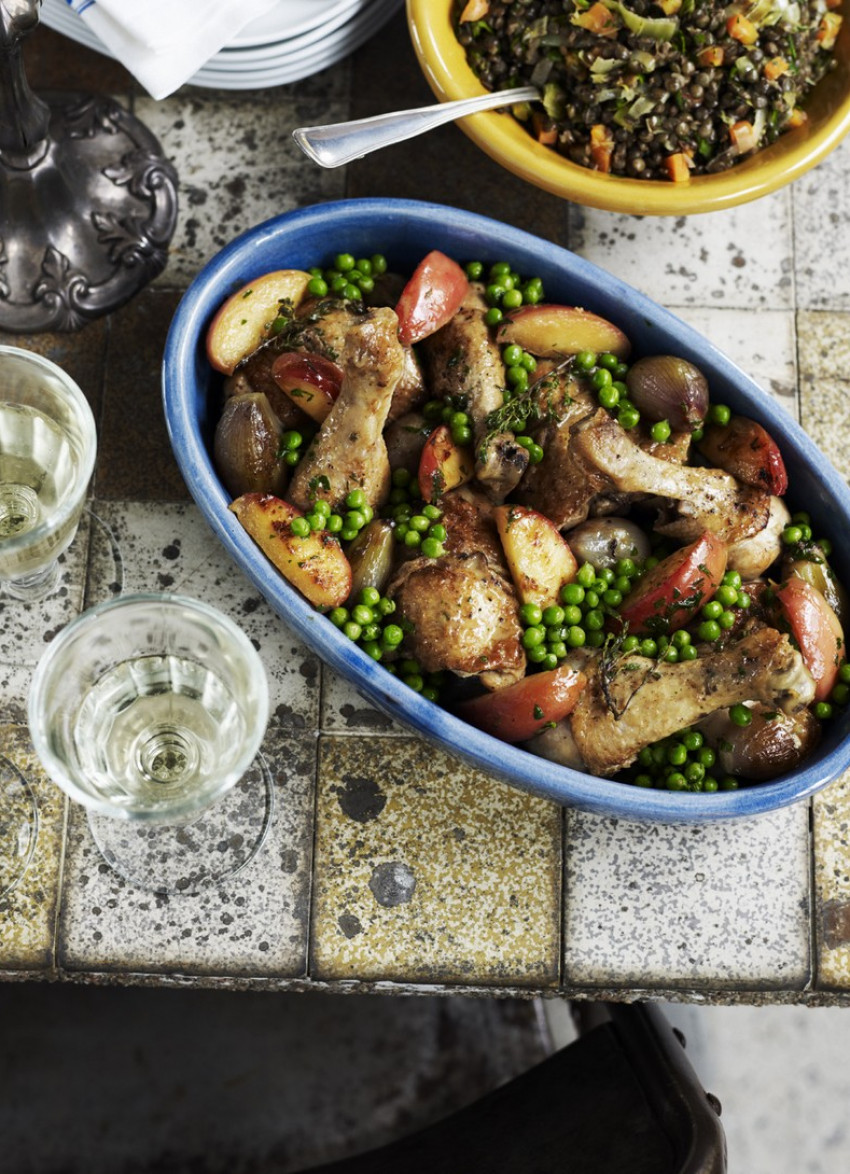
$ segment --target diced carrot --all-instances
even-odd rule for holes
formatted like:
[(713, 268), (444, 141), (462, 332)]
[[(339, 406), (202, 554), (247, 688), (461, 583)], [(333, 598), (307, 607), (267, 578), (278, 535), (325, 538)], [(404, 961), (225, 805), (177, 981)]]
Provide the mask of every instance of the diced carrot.
[(724, 60), (724, 52), (722, 47), (718, 45), (706, 46), (698, 51), (697, 56), (698, 64), (704, 67), (717, 67), (722, 65)]
[(758, 39), (758, 28), (753, 22), (739, 13), (735, 13), (727, 20), (726, 28), (729, 35), (743, 44), (750, 45), (755, 43)]
[(831, 50), (834, 46), (843, 20), (842, 16), (832, 12), (826, 12), (821, 19), (816, 36), (816, 40), (822, 50)]
[(548, 117), (535, 110), (532, 115), (532, 125), (534, 136), (539, 143), (546, 145), (554, 145), (557, 141), (557, 128)]
[(656, 6), (660, 8), (666, 15), (671, 16), (679, 12), (682, 6), (683, 0), (655, 0)]
[(611, 158), (614, 148), (614, 140), (608, 128), (603, 124), (596, 124), (591, 127), (590, 136), (590, 147), (595, 166), (600, 172), (609, 173), (611, 168)]
[(690, 169), (692, 162), (684, 152), (678, 152), (666, 157), (665, 164), (670, 180), (674, 182), (684, 182), (690, 178)]
[(789, 71), (789, 63), (783, 57), (775, 57), (768, 60), (765, 64), (763, 70), (764, 77), (768, 80), (772, 81)]
[(459, 18), (460, 23), (481, 20), (489, 13), (489, 0), (468, 0)]
[(732, 142), (738, 154), (744, 154), (756, 148), (757, 140), (753, 125), (747, 120), (741, 120), (730, 126), (729, 133)]
[(790, 129), (796, 129), (805, 125), (808, 121), (808, 116), (806, 112), (799, 108), (795, 108), (790, 114), (786, 123), (786, 127)]
[(574, 23), (600, 36), (611, 38), (616, 37), (620, 24), (618, 17), (601, 2), (596, 2), (586, 11), (574, 17)]

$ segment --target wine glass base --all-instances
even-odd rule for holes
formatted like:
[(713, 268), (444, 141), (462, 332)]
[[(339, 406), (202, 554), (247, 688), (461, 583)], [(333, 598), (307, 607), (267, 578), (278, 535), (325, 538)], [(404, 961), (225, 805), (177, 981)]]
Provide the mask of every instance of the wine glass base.
[(52, 594), (58, 589), (60, 576), (59, 563), (55, 561), (47, 567), (29, 575), (0, 581), (0, 595), (4, 594), (23, 602), (36, 602)]
[(156, 894), (192, 895), (236, 875), (252, 861), (263, 845), (272, 822), (274, 809), (274, 792), (271, 774), (262, 755), (258, 755), (241, 779), (222, 799), (191, 822), (178, 824), (135, 823), (88, 811), (89, 826), (98, 848), (109, 865), (134, 887)]
[(38, 810), (34, 796), (27, 781), (8, 759), (0, 756), (0, 898), (11, 892), (21, 880), (31, 861), (35, 850), (38, 828)]

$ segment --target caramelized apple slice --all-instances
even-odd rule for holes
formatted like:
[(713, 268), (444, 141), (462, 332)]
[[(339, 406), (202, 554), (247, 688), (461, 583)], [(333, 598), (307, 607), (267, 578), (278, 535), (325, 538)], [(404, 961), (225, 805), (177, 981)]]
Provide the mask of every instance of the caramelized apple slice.
[(448, 425), (440, 425), (429, 436), (422, 451), (418, 473), (418, 482), (420, 494), (425, 502), (434, 503), (445, 493), (471, 480), (474, 472), (474, 462), (471, 452), (466, 447), (458, 445), (452, 438)]
[(304, 538), (292, 532), (292, 521), (303, 514), (288, 503), (270, 494), (246, 493), (233, 501), (230, 507), (244, 528), (278, 570), (316, 608), (325, 610), (341, 605), (351, 592), (351, 566), (337, 539), (325, 530), (311, 531)]
[(788, 477), (779, 448), (767, 431), (754, 420), (734, 415), (727, 425), (708, 425), (697, 446), (700, 452), (713, 464), (731, 474), (741, 483), (764, 490), (771, 495), (783, 497), (788, 487)]
[(457, 707), (457, 715), (484, 732), (510, 743), (526, 741), (535, 736), (545, 727), (557, 724), (572, 712), (586, 683), (585, 674), (563, 663), (556, 669), (529, 675), (509, 686), (462, 703)]
[(815, 681), (815, 702), (826, 701), (836, 681), (840, 667), (847, 655), (843, 630), (838, 618), (821, 593), (802, 579), (791, 577), (774, 592), (797, 643), (804, 662)]
[(620, 609), (620, 621), (627, 623), (630, 633), (667, 633), (682, 627), (694, 618), (701, 606), (712, 599), (721, 582), (727, 564), (727, 547), (723, 541), (707, 530), (701, 537), (667, 557), (646, 574), (624, 601)]
[(229, 297), (218, 310), (209, 327), (206, 340), (207, 357), (213, 368), (229, 376), (241, 360), (251, 354), (269, 334), (272, 324), (278, 316), (281, 302), (288, 302), (295, 308), (301, 300), (311, 277), (304, 271), (289, 269), (265, 274), (248, 283)]
[(497, 336), (499, 344), (516, 344), (537, 357), (556, 358), (586, 350), (598, 353), (611, 353), (624, 360), (630, 353), (630, 342), (624, 333), (609, 321), (589, 311), (576, 307), (547, 304), (523, 306), (511, 313), (509, 318), (498, 327)]
[(297, 406), (319, 424), (324, 422), (339, 394), (344, 374), (342, 368), (332, 361), (322, 356), (297, 352), (285, 352), (275, 358), (271, 371), (275, 382)]
[(532, 603), (544, 608), (558, 603), (561, 586), (573, 579), (578, 568), (577, 561), (567, 543), (552, 522), (543, 515), (530, 508), (517, 505), (500, 505), (493, 510), (493, 515), (518, 596), (522, 603)]

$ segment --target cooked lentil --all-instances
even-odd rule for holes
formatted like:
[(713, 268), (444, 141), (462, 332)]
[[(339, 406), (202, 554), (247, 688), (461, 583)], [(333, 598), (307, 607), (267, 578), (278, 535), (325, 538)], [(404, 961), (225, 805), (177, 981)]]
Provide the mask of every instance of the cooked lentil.
[[(709, 0), (537, 0), (479, 0), (472, 10), (467, 0), (456, 0), (455, 26), (470, 65), (486, 88), (493, 90), (528, 84), (541, 88), (541, 102), (514, 107), (513, 112), (536, 138), (577, 164), (616, 175), (652, 179), (686, 179), (689, 175), (722, 171), (806, 120), (801, 104), (816, 83), (835, 65), (832, 50), (842, 18), (833, 10), (841, 0), (750, 0), (728, 5)], [(460, 19), (471, 12), (484, 13), (476, 19)]]

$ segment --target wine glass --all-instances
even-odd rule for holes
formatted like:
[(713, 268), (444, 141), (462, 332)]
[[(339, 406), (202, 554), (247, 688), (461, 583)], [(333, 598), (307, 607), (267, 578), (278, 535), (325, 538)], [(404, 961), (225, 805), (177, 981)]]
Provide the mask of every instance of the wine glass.
[(56, 364), (32, 352), (9, 346), (0, 346), (0, 590), (17, 599), (30, 603), (54, 592), (59, 578), (58, 557), (69, 547), (76, 533), (93, 469), (96, 451), (96, 428), (91, 409), (77, 384)]
[(102, 854), (117, 871), (136, 886), (155, 892), (186, 892), (233, 874), (254, 857), (270, 823), (268, 773), (259, 751), (269, 716), (269, 692), (262, 661), (249, 639), (233, 621), (206, 603), (176, 594), (123, 595), (88, 610), (69, 623), (49, 645), (35, 670), (27, 704), (32, 743), (48, 775), (72, 798), (88, 808), (89, 825)]

